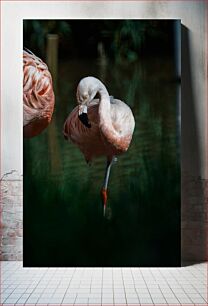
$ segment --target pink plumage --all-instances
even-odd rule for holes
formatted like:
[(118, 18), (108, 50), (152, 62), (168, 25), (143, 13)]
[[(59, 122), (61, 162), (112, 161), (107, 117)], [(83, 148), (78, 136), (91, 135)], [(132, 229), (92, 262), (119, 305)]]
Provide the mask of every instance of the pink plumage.
[(23, 53), (23, 127), (24, 137), (31, 137), (35, 136), (39, 134), (47, 127), (50, 122), (53, 113), (55, 100), (51, 75), (46, 64), (39, 58), (29, 51), (24, 50)]

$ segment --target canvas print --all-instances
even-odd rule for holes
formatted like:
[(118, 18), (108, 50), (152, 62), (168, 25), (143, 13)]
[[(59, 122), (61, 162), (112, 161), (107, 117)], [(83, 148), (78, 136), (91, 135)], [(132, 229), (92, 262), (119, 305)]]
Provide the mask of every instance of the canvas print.
[(23, 141), (24, 176), (23, 203), (24, 207), (23, 218), (24, 233), (23, 248), (23, 265), (29, 267), (111, 267), (180, 266), (180, 205), (181, 201), (180, 188), (180, 20), (97, 20), (23, 20)]

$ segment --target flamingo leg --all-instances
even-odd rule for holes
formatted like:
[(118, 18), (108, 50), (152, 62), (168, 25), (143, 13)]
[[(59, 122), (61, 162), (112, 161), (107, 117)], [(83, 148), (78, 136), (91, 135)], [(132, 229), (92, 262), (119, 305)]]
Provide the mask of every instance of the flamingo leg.
[(108, 159), (105, 172), (105, 176), (103, 186), (101, 190), (102, 204), (103, 202), (104, 217), (106, 214), (107, 198), (107, 191), (109, 179), (111, 168), (114, 163), (117, 162), (117, 158), (114, 156), (111, 160), (110, 162)]

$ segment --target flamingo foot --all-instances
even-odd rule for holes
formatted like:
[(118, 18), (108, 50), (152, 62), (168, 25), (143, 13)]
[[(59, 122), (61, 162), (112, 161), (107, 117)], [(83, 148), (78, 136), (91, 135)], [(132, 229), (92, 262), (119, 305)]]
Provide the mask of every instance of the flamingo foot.
[(101, 196), (103, 207), (103, 211), (104, 217), (108, 218), (106, 219), (111, 219), (112, 213), (111, 209), (108, 204), (108, 207), (107, 204), (107, 188), (110, 174), (111, 166), (118, 161), (116, 156), (112, 156), (114, 157), (108, 159), (105, 173), (105, 177), (103, 187), (101, 190)]
[(107, 206), (107, 190), (106, 188), (102, 188), (101, 191), (101, 198), (103, 206), (103, 216), (108, 219), (109, 214), (109, 210), (110, 208), (111, 207)]
[(102, 202), (104, 209), (106, 208), (107, 204), (107, 189), (106, 188), (102, 188), (101, 191), (101, 196)]

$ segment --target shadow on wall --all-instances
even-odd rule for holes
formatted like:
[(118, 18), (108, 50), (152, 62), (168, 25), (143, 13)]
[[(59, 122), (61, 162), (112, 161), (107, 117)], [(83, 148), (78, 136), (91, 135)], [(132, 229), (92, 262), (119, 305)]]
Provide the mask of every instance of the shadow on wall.
[(204, 101), (196, 101), (196, 96), (193, 91), (193, 77), (191, 69), (190, 42), (190, 31), (186, 27), (182, 25), (181, 30), (181, 42), (182, 46), (181, 50), (182, 78), (182, 89), (181, 96), (182, 100), (181, 109), (181, 116), (182, 120), (181, 125), (181, 194), (181, 199), (182, 203), (181, 208), (181, 253), (182, 265), (203, 261), (207, 259), (207, 249), (206, 245), (207, 241), (206, 236), (207, 229), (206, 218), (206, 202), (205, 193), (208, 186), (207, 182), (198, 176), (202, 161), (199, 145), (199, 135), (198, 124), (196, 114), (197, 104)]

